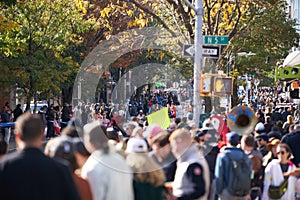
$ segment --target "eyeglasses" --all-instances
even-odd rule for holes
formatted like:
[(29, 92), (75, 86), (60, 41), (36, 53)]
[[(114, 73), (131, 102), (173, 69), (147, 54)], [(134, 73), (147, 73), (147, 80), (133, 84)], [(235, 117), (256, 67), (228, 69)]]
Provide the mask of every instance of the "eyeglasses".
[(283, 151), (278, 152), (276, 153), (277, 155), (280, 154), (284, 155), (286, 153)]

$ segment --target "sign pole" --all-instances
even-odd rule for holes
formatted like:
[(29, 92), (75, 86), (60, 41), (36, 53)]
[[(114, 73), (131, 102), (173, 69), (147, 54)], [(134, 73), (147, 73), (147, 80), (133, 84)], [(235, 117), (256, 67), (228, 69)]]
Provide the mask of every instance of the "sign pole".
[(195, 14), (196, 12), (195, 21), (195, 32), (194, 43), (195, 47), (194, 68), (194, 77), (193, 106), (193, 120), (197, 127), (199, 126), (200, 114), (201, 114), (202, 104), (200, 97), (200, 78), (202, 71), (202, 47), (203, 43), (202, 26), (202, 21), (203, 9), (202, 0), (196, 0), (196, 6)]
[(202, 72), (202, 52), (203, 44), (202, 23), (203, 9), (202, 0), (196, 0), (195, 2), (195, 6), (188, 0), (184, 0), (185, 3), (191, 8), (195, 11), (195, 29), (194, 44), (195, 48), (194, 63), (194, 79), (193, 100), (193, 121), (197, 126), (198, 128), (199, 124), (200, 116), (202, 107), (202, 103), (200, 97), (200, 76)]

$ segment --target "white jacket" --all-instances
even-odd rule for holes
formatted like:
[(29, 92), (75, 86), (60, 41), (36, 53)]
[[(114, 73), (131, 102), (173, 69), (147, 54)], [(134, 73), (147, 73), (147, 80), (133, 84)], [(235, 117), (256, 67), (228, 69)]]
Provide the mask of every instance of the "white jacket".
[(91, 154), (87, 161), (84, 165), (81, 172), (82, 177), (88, 180), (89, 184), (90, 184), (93, 197), (94, 200), (120, 200), (118, 199), (127, 200), (134, 200), (133, 187), (133, 178), (131, 169), (127, 165), (123, 157), (116, 153), (104, 154), (102, 151), (98, 150)]
[[(284, 177), (281, 169), (279, 160), (275, 159), (273, 159), (267, 166), (265, 169), (264, 187), (262, 199), (266, 200), (270, 199), (268, 195), (268, 189), (270, 185), (278, 186), (284, 181)], [(292, 176), (291, 175), (288, 179), (288, 185), (287, 190), (283, 196), (282, 196), (281, 200), (294, 200), (295, 198), (296, 181), (297, 181), (296, 177)], [(288, 170), (288, 172), (293, 170), (296, 166), (292, 163), (290, 163)]]

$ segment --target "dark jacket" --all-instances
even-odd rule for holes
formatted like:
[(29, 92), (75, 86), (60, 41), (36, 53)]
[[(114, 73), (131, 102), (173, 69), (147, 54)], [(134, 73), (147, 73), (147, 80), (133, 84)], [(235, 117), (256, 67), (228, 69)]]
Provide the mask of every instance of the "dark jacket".
[(288, 144), (292, 151), (292, 153), (294, 157), (292, 160), (292, 161), (297, 167), (300, 162), (300, 153), (299, 155), (300, 149), (300, 131), (296, 131), (298, 132), (288, 134), (283, 138), (282, 138), (281, 142), (284, 143)]
[(135, 200), (163, 200), (163, 188), (162, 186), (154, 187), (154, 186), (147, 183), (142, 183), (134, 181), (133, 183), (134, 189)]
[(1, 199), (10, 200), (28, 199), (33, 200), (72, 200), (81, 199), (75, 185), (70, 171), (68, 167), (46, 156), (37, 148), (25, 148), (24, 150), (10, 154), (9, 154), (0, 161), (0, 189)]

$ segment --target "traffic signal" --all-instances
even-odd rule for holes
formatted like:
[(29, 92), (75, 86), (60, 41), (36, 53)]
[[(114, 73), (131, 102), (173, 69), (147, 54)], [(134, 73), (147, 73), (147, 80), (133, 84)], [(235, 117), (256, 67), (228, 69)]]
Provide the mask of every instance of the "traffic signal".
[(278, 68), (276, 71), (276, 77), (277, 81), (278, 79), (283, 80), (290, 80), (298, 78), (300, 78), (300, 67), (298, 66), (293, 66), (295, 67), (290, 67)]
[(214, 93), (217, 94), (228, 94), (228, 95), (232, 94), (232, 78), (216, 77), (215, 76), (214, 83)]

